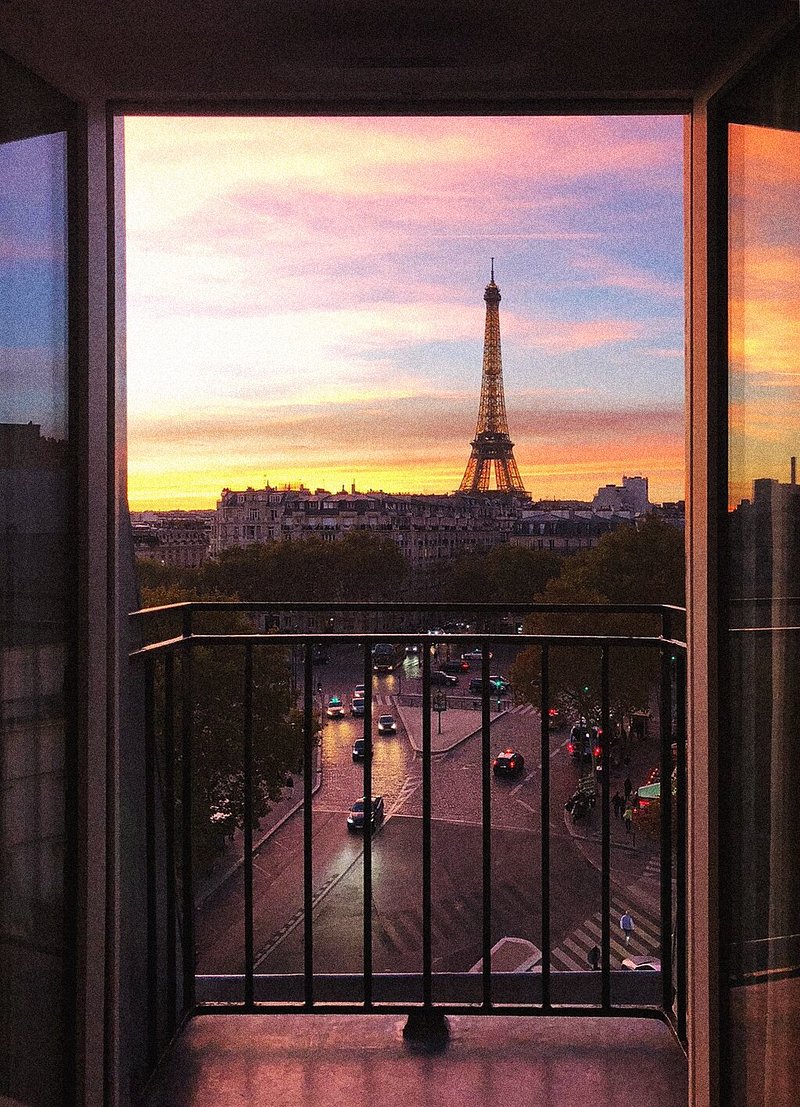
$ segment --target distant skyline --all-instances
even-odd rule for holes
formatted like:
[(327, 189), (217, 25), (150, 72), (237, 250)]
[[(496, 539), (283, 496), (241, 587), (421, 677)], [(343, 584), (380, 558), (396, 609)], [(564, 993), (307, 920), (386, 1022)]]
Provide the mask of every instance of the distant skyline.
[(222, 489), (303, 481), (306, 486), (442, 493), (459, 487), (479, 409), (486, 285), (492, 256), (501, 293), (500, 320), (509, 429), (524, 484), (534, 498), (586, 498), (624, 474), (647, 473), (654, 502), (684, 496), (683, 119), (676, 117), (552, 118), (198, 119), (128, 117), (125, 124), (129, 439), (129, 496), (133, 509), (213, 506)]

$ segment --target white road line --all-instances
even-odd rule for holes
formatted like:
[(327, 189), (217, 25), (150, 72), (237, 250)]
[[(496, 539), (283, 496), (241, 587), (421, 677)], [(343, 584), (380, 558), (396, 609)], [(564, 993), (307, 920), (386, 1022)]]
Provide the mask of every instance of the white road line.
[(514, 796), (529, 782), (533, 779), (535, 774), (531, 772), (517, 785), (509, 792), (510, 796)]

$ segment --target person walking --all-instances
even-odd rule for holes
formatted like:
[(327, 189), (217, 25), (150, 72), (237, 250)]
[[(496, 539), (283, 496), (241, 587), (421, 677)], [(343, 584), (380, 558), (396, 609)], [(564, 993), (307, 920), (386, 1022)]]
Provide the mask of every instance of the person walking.
[(626, 803), (629, 799), (633, 790), (632, 782), (629, 776), (624, 780), (624, 794)]
[(623, 820), (625, 824), (626, 834), (630, 834), (632, 831), (633, 809), (632, 803), (628, 802), (625, 806), (623, 816)]
[(590, 967), (592, 971), (599, 971), (601, 956), (601, 951), (597, 945), (594, 945), (592, 949), (589, 952), (587, 959)]
[(620, 817), (622, 813), (624, 804), (618, 788), (617, 788), (613, 797), (612, 803), (613, 803), (614, 814), (616, 818)]
[(627, 948), (630, 942), (630, 938), (635, 928), (634, 921), (627, 908), (620, 919), (620, 927), (623, 933), (625, 944)]

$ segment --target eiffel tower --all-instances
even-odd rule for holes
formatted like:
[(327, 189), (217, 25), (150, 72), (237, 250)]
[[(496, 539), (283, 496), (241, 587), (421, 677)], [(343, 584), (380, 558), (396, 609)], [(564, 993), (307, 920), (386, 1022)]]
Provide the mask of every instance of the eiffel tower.
[(475, 437), (471, 443), (472, 450), (459, 489), (463, 493), (488, 493), (491, 470), (494, 464), (497, 492), (526, 494), (513, 453), (513, 444), (509, 436), (503, 388), (499, 317), (500, 292), (494, 280), (494, 258), (491, 258), (491, 279), (485, 290), (486, 314), (481, 396)]

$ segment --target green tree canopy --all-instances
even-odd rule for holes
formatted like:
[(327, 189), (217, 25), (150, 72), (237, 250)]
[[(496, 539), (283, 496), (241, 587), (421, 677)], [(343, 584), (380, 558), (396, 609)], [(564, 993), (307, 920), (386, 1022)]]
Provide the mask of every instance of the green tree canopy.
[[(684, 533), (651, 516), (639, 527), (623, 527), (602, 537), (598, 546), (565, 559), (561, 576), (550, 581), (535, 599), (550, 603), (655, 603), (683, 606), (685, 593)], [(571, 715), (597, 716), (600, 699), (600, 648), (595, 646), (559, 646), (552, 649), (550, 662), (551, 706), (559, 705)], [(618, 722), (634, 710), (646, 710), (658, 674), (658, 658), (654, 650), (618, 646), (613, 649), (610, 675), (612, 710)], [(559, 613), (531, 615), (525, 622), (526, 633), (605, 635), (658, 635), (661, 629), (655, 616), (594, 614), (570, 615)], [(517, 698), (540, 706), (540, 649), (536, 648), (521, 652), (511, 672)]]
[(468, 554), (457, 559), (445, 574), (440, 586), (442, 601), (469, 602), (473, 601), (501, 603), (532, 602), (562, 570), (562, 557), (550, 551), (540, 551), (504, 543), (485, 553)]

